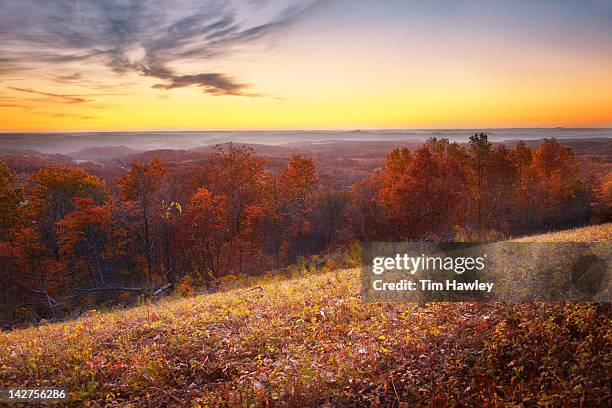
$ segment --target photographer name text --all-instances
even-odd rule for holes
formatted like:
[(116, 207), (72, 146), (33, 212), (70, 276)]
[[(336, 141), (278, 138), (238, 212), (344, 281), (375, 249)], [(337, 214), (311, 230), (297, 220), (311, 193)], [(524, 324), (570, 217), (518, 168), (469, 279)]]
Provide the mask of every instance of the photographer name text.
[(493, 288), (494, 284), (489, 282), (481, 282), (478, 280), (471, 282), (462, 282), (455, 280), (446, 280), (438, 283), (428, 279), (423, 279), (415, 281), (405, 279), (395, 282), (386, 282), (380, 279), (372, 281), (373, 289), (377, 291), (463, 291), (485, 291), (489, 294)]

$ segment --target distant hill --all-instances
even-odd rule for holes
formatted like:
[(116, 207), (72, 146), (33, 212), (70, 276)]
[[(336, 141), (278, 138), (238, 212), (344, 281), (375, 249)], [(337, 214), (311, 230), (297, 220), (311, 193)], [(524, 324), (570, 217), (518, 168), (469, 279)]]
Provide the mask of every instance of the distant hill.
[[(589, 154), (607, 155), (612, 157), (612, 138), (603, 138), (573, 139), (559, 139), (560, 143), (565, 146), (571, 148), (574, 153), (578, 155)], [(525, 140), (525, 145), (532, 147), (538, 147), (542, 142), (542, 140)], [(517, 143), (516, 139), (502, 142), (503, 144), (515, 145)]]
[(22, 150), (18, 149), (4, 149), (0, 148), (0, 158), (13, 170), (18, 173), (31, 173), (36, 171), (43, 167), (64, 166), (73, 166), (75, 163), (71, 157), (61, 154), (56, 154), (42, 153), (37, 151), (26, 149)]
[(94, 147), (85, 147), (67, 154), (71, 157), (78, 160), (98, 161), (102, 159), (108, 159), (139, 153), (140, 151), (131, 148), (127, 146), (98, 146)]
[(108, 146), (124, 146), (141, 151), (156, 149), (189, 149), (200, 146), (231, 142), (273, 145), (281, 145), (289, 143), (315, 143), (333, 140), (358, 141), (397, 141), (408, 142), (412, 140), (425, 141), (428, 137), (447, 138), (452, 141), (467, 142), (470, 135), (479, 132), (487, 133), (491, 142), (497, 142), (515, 140), (541, 140), (545, 138), (555, 137), (559, 139), (578, 139), (612, 138), (612, 128), (598, 128), (594, 129), (584, 128), (498, 128), (494, 129), (394, 129), (342, 131), (338, 130), (300, 131), (184, 131), (104, 132), (15, 133), (0, 133), (0, 147), (14, 149), (29, 149), (51, 153), (65, 153), (99, 145)]

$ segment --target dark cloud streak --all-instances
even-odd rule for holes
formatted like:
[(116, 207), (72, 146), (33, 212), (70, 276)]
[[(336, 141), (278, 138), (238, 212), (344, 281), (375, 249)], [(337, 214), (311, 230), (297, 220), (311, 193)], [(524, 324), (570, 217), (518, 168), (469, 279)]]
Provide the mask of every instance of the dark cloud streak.
[(33, 94), (43, 96), (48, 98), (52, 101), (61, 103), (76, 104), (85, 103), (90, 101), (79, 96), (73, 95), (68, 95), (37, 91), (29, 88), (9, 87), (7, 88), (13, 90), (20, 92)]
[[(71, 104), (87, 104), (91, 108), (95, 108), (96, 104), (89, 104), (92, 100), (88, 98), (99, 96), (119, 96), (125, 94), (117, 93), (97, 93), (75, 94), (60, 94), (36, 90), (34, 89), (9, 86), (5, 89), (8, 89), (23, 93), (42, 96), (43, 101), (49, 102)], [(41, 99), (33, 99), (39, 101)]]
[(175, 76), (171, 77), (170, 82), (165, 84), (156, 84), (152, 88), (166, 90), (185, 87), (194, 85), (203, 88), (205, 92), (215, 95), (230, 95), (253, 96), (260, 96), (246, 92), (249, 87), (248, 85), (239, 83), (224, 74), (218, 73), (204, 73), (206, 74), (191, 75)]
[(79, 72), (68, 75), (59, 75), (54, 77), (55, 82), (72, 83), (79, 82), (83, 80), (83, 74)]

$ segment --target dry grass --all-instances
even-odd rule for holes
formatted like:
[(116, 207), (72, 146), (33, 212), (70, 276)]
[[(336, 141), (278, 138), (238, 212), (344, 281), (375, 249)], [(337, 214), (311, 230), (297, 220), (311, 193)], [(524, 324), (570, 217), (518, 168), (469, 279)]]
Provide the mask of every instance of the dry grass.
[(525, 237), (513, 240), (517, 242), (596, 242), (612, 240), (612, 223), (608, 223), (606, 224), (596, 225), (550, 233)]
[[(423, 306), (401, 303), (364, 303), (359, 298), (359, 270), (353, 269), (279, 282), (261, 282), (261, 289), (241, 289), (187, 299), (175, 299), (110, 313), (91, 313), (75, 321), (0, 334), (0, 383), (4, 386), (70, 386), (73, 405), (110, 406), (132, 404), (138, 406), (359, 406), (367, 405), (400, 406), (457, 404), (474, 405), (518, 404), (603, 405), (611, 401), (609, 383), (612, 330), (609, 307), (591, 304), (547, 304), (517, 305), (461, 303), (436, 303)], [(611, 238), (611, 224), (528, 238), (538, 240), (595, 240)]]

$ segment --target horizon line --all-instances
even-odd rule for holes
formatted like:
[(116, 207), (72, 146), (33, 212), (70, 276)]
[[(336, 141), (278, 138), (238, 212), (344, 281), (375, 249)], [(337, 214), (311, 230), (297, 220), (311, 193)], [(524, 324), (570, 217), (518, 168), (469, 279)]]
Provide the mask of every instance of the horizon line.
[(71, 134), (100, 133), (142, 133), (146, 132), (157, 133), (265, 133), (293, 133), (297, 132), (312, 133), (333, 132), (331, 133), (380, 132), (423, 131), (474, 131), (497, 130), (531, 130), (535, 129), (544, 130), (612, 130), (612, 125), (608, 126), (593, 126), (577, 127), (555, 126), (551, 127), (541, 126), (486, 127), (451, 127), (437, 128), (433, 127), (429, 128), (355, 128), (327, 129), (323, 128), (313, 129), (230, 129), (216, 130), (212, 129), (200, 130), (182, 130), (178, 129), (170, 130), (156, 130), (152, 129), (136, 130), (94, 130), (60, 131), (56, 130), (50, 131), (0, 131), (0, 135), (7, 134)]

